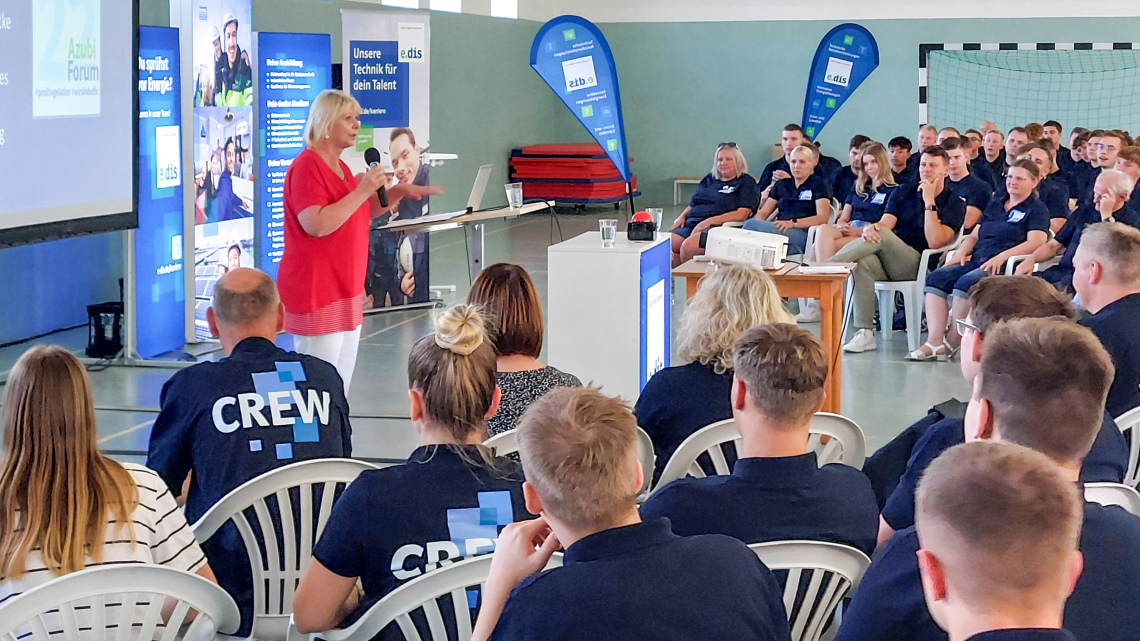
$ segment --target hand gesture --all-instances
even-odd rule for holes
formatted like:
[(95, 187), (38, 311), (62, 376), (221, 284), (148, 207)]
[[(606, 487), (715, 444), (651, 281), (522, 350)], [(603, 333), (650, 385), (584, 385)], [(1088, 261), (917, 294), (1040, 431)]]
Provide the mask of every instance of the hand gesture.
[(1031, 257), (1017, 264), (1014, 271), (1015, 275), (1029, 275), (1033, 273), (1035, 265), (1035, 262)]
[[(1005, 267), (1006, 260), (1000, 255), (985, 262), (981, 267), (983, 269), (992, 275), (998, 275), (1002, 273)], [(1027, 259), (1026, 263), (1032, 265), (1032, 261)]]
[(404, 183), (400, 183), (388, 188), (387, 192), (390, 200), (398, 200), (406, 197), (412, 200), (420, 200), (425, 196), (436, 195), (440, 195), (444, 192), (441, 187), (429, 185), (424, 186)]
[(925, 203), (933, 203), (935, 199), (935, 195), (936, 183), (932, 181), (920, 181), (918, 188)]
[(415, 281), (413, 272), (407, 272), (401, 280), (400, 288), (404, 295), (410, 297), (414, 295), (415, 287)]
[(786, 232), (790, 229), (794, 228), (795, 221), (789, 220), (777, 220), (772, 222), (781, 232)]
[(560, 548), (560, 543), (542, 516), (534, 520), (517, 522), (509, 525), (500, 533), (493, 556), (487, 582), (488, 590), (502, 591), (505, 596), (527, 577), (540, 571), (544, 568), (554, 552)]
[(782, 180), (787, 179), (792, 177), (791, 174), (783, 170), (775, 170), (772, 175), (773, 180)]
[(359, 182), (357, 188), (363, 192), (371, 194), (379, 190), (379, 188), (386, 185), (388, 178), (382, 167), (377, 166), (369, 169), (369, 170), (356, 176)]
[(953, 265), (965, 265), (969, 261), (970, 255), (965, 252), (960, 251), (955, 253), (955, 255), (946, 262), (946, 266)]
[(1110, 192), (1106, 192), (1096, 202), (1097, 209), (1100, 214), (1102, 219), (1106, 219), (1114, 214), (1119, 204), (1117, 196)]
[(881, 242), (881, 236), (880, 236), (877, 224), (872, 224), (864, 227), (862, 233), (862, 238), (865, 242), (872, 243), (877, 243)]

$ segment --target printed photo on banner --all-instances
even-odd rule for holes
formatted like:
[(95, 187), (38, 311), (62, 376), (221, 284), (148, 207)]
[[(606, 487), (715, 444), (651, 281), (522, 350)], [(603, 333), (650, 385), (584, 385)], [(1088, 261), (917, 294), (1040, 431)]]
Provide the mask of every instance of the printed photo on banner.
[[(382, 226), (393, 221), (417, 218), (429, 214), (429, 196), (418, 200), (405, 198), (395, 203), (396, 207), (391, 214), (374, 219), (370, 233), (369, 262), (365, 286), (365, 308), (393, 307), (406, 304), (427, 302), (429, 298), (428, 279), (428, 234), (381, 230)], [(388, 155), (397, 183), (422, 185), (430, 185), (430, 167), (423, 161), (422, 151), (412, 130), (404, 126), (387, 130), (387, 149), (383, 150)], [(373, 144), (380, 142), (373, 129)]]
[(229, 271), (242, 267), (254, 267), (253, 242), (253, 218), (196, 225), (195, 232), (195, 331), (197, 339), (204, 340), (211, 337), (206, 319), (206, 311), (212, 303), (213, 291), (218, 279)]
[(226, 0), (200, 0), (196, 4), (194, 29), (193, 56), (195, 76), (194, 107), (226, 106), (251, 106), (253, 102), (253, 80), (249, 50), (251, 39), (251, 2)]
[(195, 108), (194, 129), (195, 188), (195, 225), (252, 217), (253, 213), (254, 192), (251, 109), (231, 110), (227, 108)]

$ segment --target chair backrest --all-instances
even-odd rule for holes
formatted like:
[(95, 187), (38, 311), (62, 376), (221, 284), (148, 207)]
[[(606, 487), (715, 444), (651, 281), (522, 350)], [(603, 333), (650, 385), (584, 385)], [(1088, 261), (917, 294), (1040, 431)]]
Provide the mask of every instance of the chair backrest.
[(1124, 413), (1115, 419), (1117, 426), (1125, 436), (1129, 444), (1129, 450), (1128, 469), (1123, 480), (1126, 485), (1136, 487), (1140, 478), (1140, 406)]
[[(658, 490), (672, 481), (686, 476), (705, 477), (706, 473), (697, 460), (703, 453), (711, 459), (715, 475), (729, 475), (731, 471), (722, 446), (731, 442), (739, 449), (741, 437), (733, 419), (727, 419), (707, 426), (693, 433), (681, 443), (667, 462), (654, 489)], [(865, 461), (865, 438), (862, 431), (856, 423), (838, 414), (819, 412), (813, 416), (809, 430), (808, 449), (816, 452), (819, 465), (831, 463), (841, 463), (860, 469)]]
[(1084, 497), (1086, 501), (1108, 506), (1117, 505), (1134, 515), (1140, 516), (1140, 493), (1135, 488), (1128, 485), (1108, 482), (1101, 483), (1087, 483), (1084, 487)]
[[(230, 634), (236, 631), (240, 623), (240, 613), (232, 598), (215, 583), (191, 573), (156, 565), (134, 564), (96, 567), (61, 576), (10, 599), (0, 607), (0, 641), (40, 641), (90, 639), (101, 641), (163, 641), (213, 639), (216, 632)], [(172, 601), (173, 609), (164, 622), (161, 611)], [(187, 620), (195, 612), (192, 623)]]
[[(493, 555), (487, 554), (452, 563), (407, 582), (386, 595), (373, 605), (351, 626), (310, 635), (310, 640), (322, 639), (326, 641), (368, 641), (378, 635), (385, 627), (394, 622), (407, 641), (423, 641), (411, 615), (417, 610), (421, 611), (430, 631), (430, 639), (437, 640), (450, 639), (439, 599), (450, 594), (450, 608), (456, 628), (456, 641), (468, 641), (472, 635), (471, 606), (468, 598), (469, 590), (482, 589), (488, 577)], [(300, 641), (305, 638), (290, 623), (288, 641)], [(562, 566), (562, 554), (555, 554), (547, 564), (546, 569)]]
[[(280, 640), (285, 638), (295, 590), (311, 558), (313, 546), (327, 524), (337, 492), (355, 479), (362, 471), (379, 468), (366, 462), (350, 459), (317, 459), (287, 465), (257, 477), (232, 490), (201, 517), (191, 528), (200, 542), (208, 540), (226, 523), (232, 520), (241, 536), (249, 560), (253, 583), (254, 619), (251, 636), (259, 639)], [(320, 492), (319, 505), (314, 515), (314, 494)], [(275, 508), (279, 517), (279, 523), (272, 518), (271, 511)], [(256, 518), (256, 528), (249, 517), (251, 512)]]
[[(637, 439), (638, 457), (642, 465), (644, 477), (643, 484), (639, 494), (646, 494), (649, 489), (655, 467), (656, 458), (652, 440), (642, 428), (636, 427)], [(494, 451), (496, 456), (504, 456), (518, 452), (518, 436), (516, 428), (496, 435), (486, 440), (483, 444)]]
[(788, 571), (783, 597), (793, 641), (818, 641), (826, 629), (828, 621), (834, 617), (842, 600), (850, 595), (858, 585), (870, 562), (869, 558), (857, 549), (833, 543), (800, 540), (762, 543), (748, 545), (771, 571)]

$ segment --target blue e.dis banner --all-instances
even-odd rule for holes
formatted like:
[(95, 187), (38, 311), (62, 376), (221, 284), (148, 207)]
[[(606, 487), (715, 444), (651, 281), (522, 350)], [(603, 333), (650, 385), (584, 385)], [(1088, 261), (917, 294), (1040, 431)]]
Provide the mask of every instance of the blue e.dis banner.
[(610, 47), (598, 28), (588, 20), (577, 16), (564, 15), (550, 20), (538, 32), (533, 42), (530, 55), (530, 64), (602, 147), (626, 181), (631, 180), (616, 69)]
[(876, 41), (869, 31), (857, 24), (847, 23), (838, 26), (829, 31), (820, 42), (811, 66), (801, 125), (807, 137), (813, 140), (847, 99), (879, 64), (879, 55)]

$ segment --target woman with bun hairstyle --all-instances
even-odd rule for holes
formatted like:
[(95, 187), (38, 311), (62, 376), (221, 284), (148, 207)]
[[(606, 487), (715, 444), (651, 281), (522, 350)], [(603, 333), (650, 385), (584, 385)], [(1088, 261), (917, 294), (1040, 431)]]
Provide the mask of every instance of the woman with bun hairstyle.
[[(356, 619), (368, 607), (403, 583), (457, 559), (491, 552), (502, 528), (513, 521), (533, 518), (524, 507), (521, 467), (514, 461), (496, 457), (480, 443), (487, 438), (487, 421), (498, 409), (500, 393), (496, 385), (496, 356), (480, 312), (472, 305), (457, 305), (435, 318), (435, 332), (422, 337), (412, 348), (408, 362), (410, 415), (421, 444), (403, 464), (363, 473), (339, 497), (294, 598), (294, 620), (301, 633), (321, 632)], [(364, 590), (358, 601), (355, 588), (359, 579)]]

